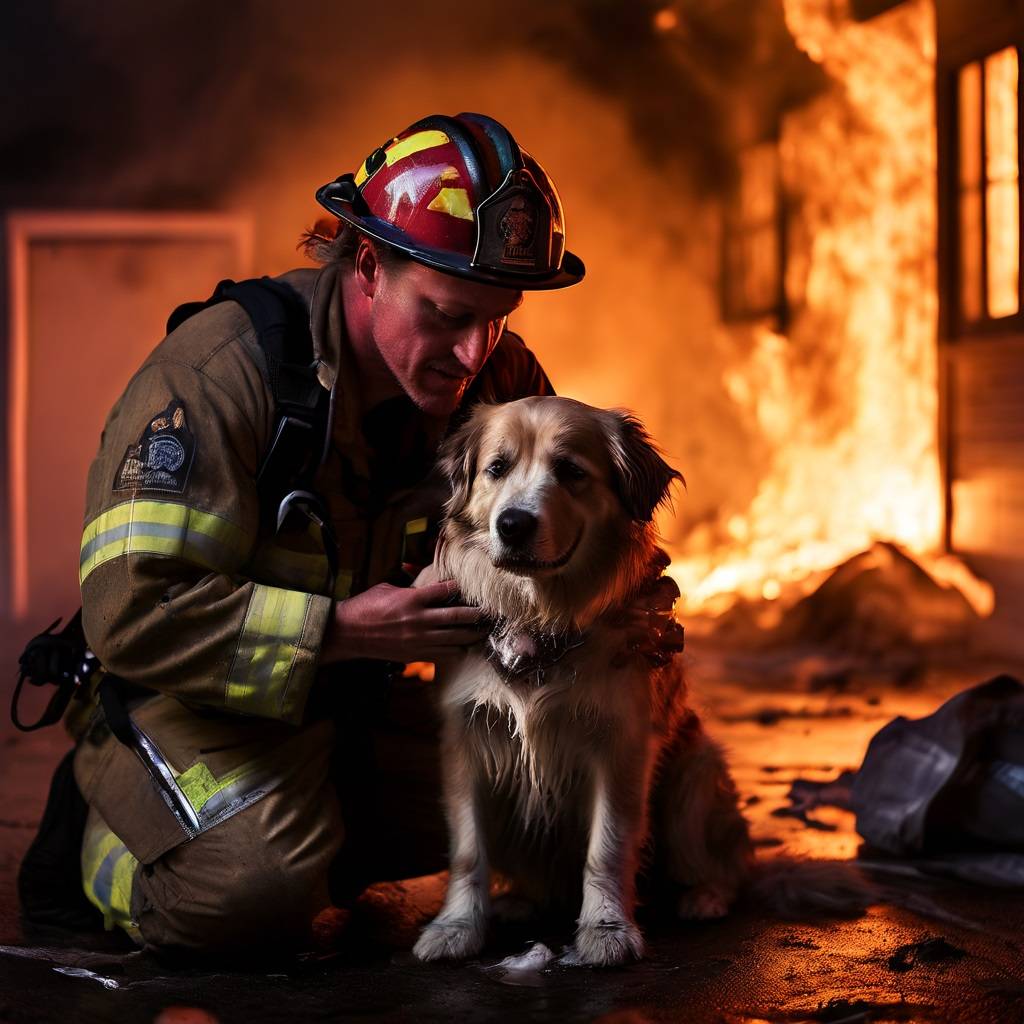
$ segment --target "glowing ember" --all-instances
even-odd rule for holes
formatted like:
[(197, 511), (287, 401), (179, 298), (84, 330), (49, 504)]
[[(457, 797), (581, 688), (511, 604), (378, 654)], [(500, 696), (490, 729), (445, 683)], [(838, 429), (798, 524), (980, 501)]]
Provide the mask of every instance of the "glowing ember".
[(658, 10), (654, 16), (653, 21), (655, 27), (658, 31), (667, 32), (671, 31), (677, 28), (679, 24), (679, 18), (677, 13), (671, 6)]
[[(785, 595), (798, 580), (811, 587), (818, 571), (834, 567), (878, 540), (890, 540), (920, 557), (940, 548), (943, 509), (937, 443), (935, 114), (933, 105), (934, 33), (931, 4), (915, 0), (866, 23), (835, 18), (832, 0), (785, 0), (786, 21), (796, 41), (833, 78), (833, 88), (806, 107), (786, 115), (782, 125), (779, 156), (784, 189), (792, 201), (786, 286), (793, 317), (786, 337), (760, 327), (746, 359), (727, 372), (723, 383), (741, 415), (755, 423), (770, 453), (758, 491), (745, 511), (693, 530), (683, 542), (671, 569), (683, 592), (686, 611), (720, 612), (738, 595), (773, 600)], [(968, 597), (979, 612), (990, 610), (992, 596), (954, 558), (924, 562), (939, 582), (974, 586)]]

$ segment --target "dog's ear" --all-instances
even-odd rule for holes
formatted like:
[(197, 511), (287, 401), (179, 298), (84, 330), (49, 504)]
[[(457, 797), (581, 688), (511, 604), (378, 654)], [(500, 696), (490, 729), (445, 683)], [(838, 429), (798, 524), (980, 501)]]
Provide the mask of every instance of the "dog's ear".
[(649, 523), (657, 508), (668, 499), (671, 485), (675, 479), (685, 483), (683, 476), (665, 462), (643, 425), (633, 414), (621, 410), (613, 410), (608, 440), (616, 486), (622, 503), (633, 520)]
[(450, 481), (452, 493), (447, 506), (449, 513), (455, 512), (463, 507), (468, 500), (474, 477), (475, 478), (480, 446), (483, 437), (486, 419), (482, 409), (478, 407), (465, 423), (444, 441), (439, 452), (439, 465)]

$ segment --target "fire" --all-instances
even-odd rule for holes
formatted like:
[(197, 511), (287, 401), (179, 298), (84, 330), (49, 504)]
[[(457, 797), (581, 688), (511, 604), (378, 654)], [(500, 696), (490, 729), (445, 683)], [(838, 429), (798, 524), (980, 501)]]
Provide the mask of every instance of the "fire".
[(746, 360), (725, 372), (724, 384), (740, 415), (755, 425), (769, 452), (759, 489), (744, 512), (732, 511), (689, 532), (670, 570), (681, 587), (685, 611), (719, 612), (737, 596), (775, 600), (799, 581), (811, 585), (817, 572), (834, 567), (878, 540), (890, 540), (916, 555), (941, 583), (961, 582), (977, 611), (991, 610), (991, 595), (957, 561), (927, 557), (939, 550), (944, 516), (937, 433), (938, 411), (934, 69), (934, 24), (930, 0), (914, 0), (863, 24), (835, 16), (834, 0), (784, 0), (787, 25), (798, 45), (830, 75), (832, 88), (805, 107), (784, 115), (778, 151), (783, 187), (791, 203), (786, 290), (792, 314), (786, 335), (757, 327)]

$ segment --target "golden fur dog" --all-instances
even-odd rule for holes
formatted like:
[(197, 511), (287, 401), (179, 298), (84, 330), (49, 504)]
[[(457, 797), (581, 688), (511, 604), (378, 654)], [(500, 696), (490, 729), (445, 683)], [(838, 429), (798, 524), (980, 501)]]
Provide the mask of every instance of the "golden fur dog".
[(723, 916), (753, 866), (749, 837), (724, 760), (687, 705), (680, 657), (654, 668), (644, 658), (622, 658), (627, 638), (617, 619), (662, 567), (651, 518), (679, 475), (663, 461), (641, 425), (629, 414), (594, 408), (563, 398), (537, 397), (503, 405), (481, 406), (448, 443), (442, 459), (454, 487), (434, 568), (441, 577), (456, 580), (467, 603), (478, 605), (494, 625), (488, 642), (440, 669), (443, 789), (450, 837), (450, 880), (442, 911), (423, 931), (413, 951), (422, 960), (471, 957), (486, 940), (491, 868), (509, 880), (515, 897), (541, 907), (579, 910), (575, 946), (580, 961), (607, 966), (643, 955), (643, 940), (634, 920), (635, 882), (640, 859), (670, 887), (683, 917)]
[(421, 959), (467, 957), (479, 951), (485, 937), (491, 867), (511, 880), (515, 894), (540, 906), (580, 905), (576, 949), (584, 963), (611, 964), (642, 955), (643, 942), (633, 918), (637, 864), (650, 827), (655, 828), (654, 857), (680, 889), (680, 911), (687, 916), (723, 915), (749, 869), (750, 844), (722, 758), (687, 706), (680, 659), (656, 669), (639, 658), (611, 667), (626, 638), (612, 618), (651, 577), (658, 555), (651, 517), (678, 475), (664, 462), (635, 418), (557, 398), (530, 398), (503, 406), (482, 406), (447, 446), (445, 461), (454, 489), (437, 564), (439, 574), (456, 580), (467, 602), (477, 604), (496, 623), (487, 650), (470, 650), (459, 662), (440, 667), (444, 790), (451, 841), (451, 877), (443, 911), (424, 931), (414, 950)]

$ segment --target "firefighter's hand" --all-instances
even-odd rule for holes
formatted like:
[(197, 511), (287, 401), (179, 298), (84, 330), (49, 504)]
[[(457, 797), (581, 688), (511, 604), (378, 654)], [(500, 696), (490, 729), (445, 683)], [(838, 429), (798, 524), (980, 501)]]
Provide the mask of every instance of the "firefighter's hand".
[(337, 603), (332, 622), (328, 625), (321, 651), (321, 663), (362, 658), (404, 662), (420, 661), (433, 662), (444, 661), (485, 637), (487, 630), (481, 621), (479, 608), (462, 605), (456, 584), (451, 580), (412, 589), (379, 584), (356, 596)]
[(673, 617), (672, 608), (679, 595), (678, 585), (669, 576), (660, 576), (641, 591), (631, 604), (622, 609), (613, 624), (625, 630), (625, 647), (612, 657), (612, 667), (622, 667), (632, 659), (641, 658), (654, 667), (666, 666), (684, 647), (684, 629)]

